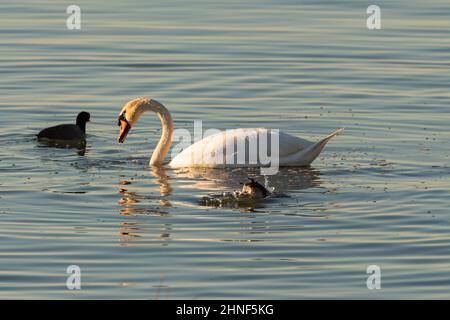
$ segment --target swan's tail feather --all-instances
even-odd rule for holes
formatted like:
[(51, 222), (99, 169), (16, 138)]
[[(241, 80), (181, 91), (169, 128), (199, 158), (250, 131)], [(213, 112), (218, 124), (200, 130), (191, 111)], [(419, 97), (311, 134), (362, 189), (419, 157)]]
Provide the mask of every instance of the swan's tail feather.
[(327, 142), (334, 137), (340, 134), (344, 131), (344, 128), (341, 128), (337, 129), (322, 140), (319, 142), (325, 141)]
[(323, 139), (307, 148), (303, 153), (304, 161), (304, 165), (308, 165), (316, 159), (319, 155), (329, 140), (330, 140), (344, 131), (344, 128), (339, 128), (327, 136)]

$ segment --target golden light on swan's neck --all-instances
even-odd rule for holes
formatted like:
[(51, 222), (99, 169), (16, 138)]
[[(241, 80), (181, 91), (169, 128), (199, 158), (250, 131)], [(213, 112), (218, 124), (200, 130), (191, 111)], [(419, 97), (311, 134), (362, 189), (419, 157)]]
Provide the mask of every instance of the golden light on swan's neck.
[(149, 164), (151, 166), (161, 166), (171, 147), (174, 127), (172, 118), (169, 111), (162, 104), (155, 100), (143, 98), (138, 98), (127, 103), (120, 113), (119, 118), (120, 131), (118, 141), (123, 142), (131, 127), (133, 127), (144, 112), (150, 111), (155, 112), (160, 119), (162, 127), (161, 137), (157, 145), (152, 154)]

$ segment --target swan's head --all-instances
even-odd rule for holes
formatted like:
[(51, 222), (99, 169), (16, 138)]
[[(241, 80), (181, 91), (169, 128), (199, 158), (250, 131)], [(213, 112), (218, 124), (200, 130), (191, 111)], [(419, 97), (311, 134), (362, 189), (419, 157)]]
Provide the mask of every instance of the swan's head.
[(118, 124), (120, 128), (120, 132), (118, 138), (118, 143), (123, 143), (125, 140), (129, 131), (137, 122), (143, 113), (147, 110), (152, 110), (152, 100), (145, 98), (138, 98), (133, 100), (132, 100), (125, 104), (125, 105), (119, 113)]

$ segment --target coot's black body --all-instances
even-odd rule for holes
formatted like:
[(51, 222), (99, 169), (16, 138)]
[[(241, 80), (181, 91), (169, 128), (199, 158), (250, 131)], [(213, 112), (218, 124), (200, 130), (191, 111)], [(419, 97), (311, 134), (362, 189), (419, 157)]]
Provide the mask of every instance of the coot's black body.
[(37, 135), (38, 139), (44, 138), (54, 140), (84, 140), (86, 136), (86, 122), (90, 121), (90, 114), (87, 112), (80, 112), (77, 117), (76, 124), (64, 124), (44, 129)]

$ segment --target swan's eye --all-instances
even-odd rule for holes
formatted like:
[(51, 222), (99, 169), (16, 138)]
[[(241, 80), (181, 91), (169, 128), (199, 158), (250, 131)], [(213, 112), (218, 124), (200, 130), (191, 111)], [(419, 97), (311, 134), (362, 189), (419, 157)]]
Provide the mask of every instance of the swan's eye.
[(121, 124), (121, 121), (125, 121), (126, 123), (125, 113), (123, 113), (119, 115), (118, 122), (118, 126), (122, 125)]

